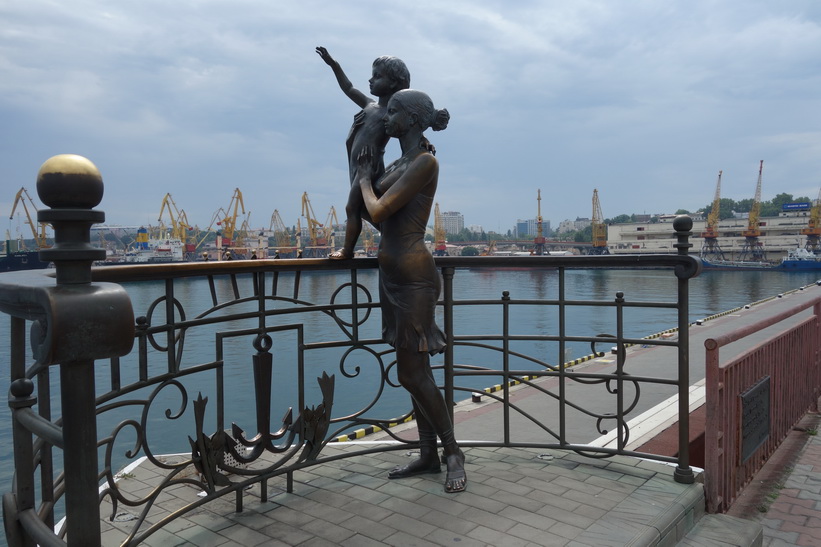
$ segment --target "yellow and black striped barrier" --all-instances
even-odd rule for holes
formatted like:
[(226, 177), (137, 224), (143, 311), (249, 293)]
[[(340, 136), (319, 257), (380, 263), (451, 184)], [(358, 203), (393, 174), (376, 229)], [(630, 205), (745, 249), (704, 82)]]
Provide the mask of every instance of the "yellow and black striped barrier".
[[(329, 442), (346, 442), (361, 439), (368, 435), (383, 431), (383, 427), (373, 425), (365, 428), (359, 429), (347, 435), (342, 435), (330, 440)], [(590, 360), (604, 356), (605, 352), (598, 352), (563, 363), (563, 368), (569, 368)], [(732, 309), (705, 317), (702, 321), (707, 321), (719, 318), (743, 309), (745, 307), (737, 307)], [(678, 327), (676, 327), (643, 337), (643, 339), (650, 340), (669, 334), (678, 332)], [(525, 376), (520, 379), (508, 381), (508, 387), (512, 387), (538, 378), (538, 376)], [(480, 393), (494, 393), (504, 389), (504, 384), (497, 384), (491, 387), (485, 388)], [(395, 427), (401, 424), (410, 422), (414, 420), (413, 414), (401, 421), (391, 422), (385, 425), (388, 428)], [(779, 296), (772, 296), (750, 304), (749, 306), (753, 306), (765, 303), (778, 297)], [(789, 291), (783, 294), (788, 294), (804, 289), (800, 288)], [(624, 344), (625, 349), (635, 344)]]
[[(359, 429), (347, 435), (342, 435), (330, 440), (329, 442), (346, 442), (361, 439), (368, 435), (383, 431), (384, 427), (373, 425), (365, 428)], [(395, 427), (403, 423), (407, 423), (413, 421), (414, 417), (410, 415), (403, 420), (394, 422), (390, 422), (386, 424), (387, 428)]]

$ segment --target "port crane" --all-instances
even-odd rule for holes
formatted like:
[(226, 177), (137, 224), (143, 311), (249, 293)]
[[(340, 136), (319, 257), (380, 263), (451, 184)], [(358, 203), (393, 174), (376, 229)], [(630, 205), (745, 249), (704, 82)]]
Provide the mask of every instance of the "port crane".
[(334, 206), (331, 206), (329, 213), (324, 226), (324, 235), (326, 242), (329, 242), (329, 250), (335, 248), (335, 228), (339, 223)]
[(297, 218), (296, 230), (295, 234), (296, 246), (296, 258), (302, 258), (303, 254), (303, 230), (301, 226), (300, 218)]
[(446, 234), (442, 217), (438, 204), (436, 202), (434, 212), (434, 247), (433, 256), (448, 256), (446, 245)]
[(373, 256), (376, 250), (375, 242), (374, 231), (368, 227), (363, 225), (362, 236), (363, 248), (366, 256)]
[(818, 254), (821, 250), (821, 190), (819, 190), (819, 194), (812, 207), (807, 228), (801, 229), (801, 234), (807, 237), (805, 248), (809, 251)]
[(705, 231), (701, 232), (701, 236), (704, 240), (699, 254), (703, 258), (713, 257), (721, 260), (725, 260), (724, 254), (719, 245), (718, 240), (719, 234), (718, 229), (718, 225), (720, 218), (720, 194), (722, 171), (719, 170), (714, 199), (707, 220)]
[[(326, 221), (323, 225), (317, 219), (306, 191), (302, 197), (302, 216), (306, 219), (310, 245), (305, 247), (303, 256), (310, 257), (318, 257), (327, 256), (330, 249), (328, 240), (332, 240), (333, 236), (334, 225), (338, 223), (334, 207), (332, 206)], [(333, 245), (333, 240), (329, 244)]]
[(271, 218), (269, 231), (273, 231), (274, 242), (276, 247), (274, 256), (282, 258), (291, 257), (296, 257), (297, 249), (292, 243), (291, 235), (281, 218), (278, 210), (274, 210)]
[(38, 249), (48, 248), (46, 232), (47, 223), (41, 223), (37, 224), (32, 218), (30, 210), (36, 214), (37, 208), (27, 190), (22, 187), (16, 194), (9, 219), (13, 219), (18, 206), (21, 205), (25, 219), (25, 223), (30, 226), (34, 240)]
[(541, 256), (545, 254), (545, 238), (543, 234), (543, 220), (541, 214), (541, 206), (540, 208), (541, 201), (540, 188), (537, 192), (537, 210), (536, 225), (537, 233), (534, 242), (534, 246), (533, 255)]
[[(210, 233), (216, 232), (222, 238), (222, 229), (223, 219), (229, 215), (221, 206), (212, 216), (211, 220), (208, 227), (205, 231), (198, 234), (198, 240), (195, 247), (199, 248), (204, 244), (206, 239), (208, 239)], [(220, 240), (219, 248), (225, 245), (224, 240)]]
[(747, 229), (742, 232), (745, 240), (740, 253), (739, 260), (764, 261), (764, 256), (763, 246), (759, 239), (761, 232), (759, 227), (761, 203), (761, 197), (763, 166), (763, 159), (760, 164), (755, 196), (749, 215)]
[(304, 192), (302, 198), (302, 207), (301, 214), (306, 220), (310, 247), (315, 247), (319, 245), (319, 235), (322, 227), (321, 223), (317, 220), (310, 201), (307, 192)]
[(244, 218), (242, 223), (239, 228), (235, 230), (233, 241), (233, 246), (236, 252), (247, 256), (250, 251), (251, 253), (251, 246), (249, 242), (249, 235), (254, 231), (250, 225), (250, 220), (251, 212), (249, 211)]
[(223, 212), (222, 217), (218, 217), (217, 225), (221, 226), (222, 232), (222, 245), (229, 248), (235, 244), (234, 239), (237, 219), (240, 209), (244, 216), (246, 213), (242, 194), (239, 188), (235, 189), (228, 207), (226, 210), (219, 209), (217, 213)]
[(605, 255), (610, 254), (607, 245), (607, 227), (604, 221), (597, 189), (594, 189), (592, 200), (592, 215), (591, 219), (592, 241), (592, 246), (589, 254), (598, 255)]
[(480, 252), (480, 256), (493, 256), (495, 252), (496, 246), (496, 240), (491, 240), (483, 251)]
[[(194, 228), (189, 224), (185, 211), (178, 208), (170, 193), (167, 193), (162, 200), (161, 209), (158, 218), (161, 230), (165, 232), (167, 226), (171, 226), (168, 231), (171, 238), (178, 239), (184, 244), (184, 251), (189, 259), (192, 258), (196, 248), (196, 243), (192, 242), (194, 235)], [(164, 212), (168, 214), (169, 224), (166, 225), (163, 219)]]

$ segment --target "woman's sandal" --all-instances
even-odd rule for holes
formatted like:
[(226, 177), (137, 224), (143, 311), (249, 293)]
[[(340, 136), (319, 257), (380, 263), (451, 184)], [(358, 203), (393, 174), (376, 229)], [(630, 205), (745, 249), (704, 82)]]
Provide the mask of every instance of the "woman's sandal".
[(447, 459), (456, 458), (461, 459), (462, 464), (459, 469), (452, 471), (448, 470), (444, 486), (445, 493), (457, 493), (466, 490), (467, 480), (464, 468), (464, 456), (461, 451), (459, 453), (448, 456)]
[(442, 472), (438, 461), (431, 465), (424, 464), (418, 460), (416, 460), (404, 466), (397, 466), (388, 473), (388, 479), (398, 479), (416, 476), (421, 474), (436, 473)]
[[(446, 464), (447, 462), (447, 457), (444, 452), (441, 455), (440, 460), (442, 464)], [(459, 449), (459, 454), (462, 458), (464, 463), (465, 460), (466, 462), (466, 458), (465, 455), (461, 449)]]

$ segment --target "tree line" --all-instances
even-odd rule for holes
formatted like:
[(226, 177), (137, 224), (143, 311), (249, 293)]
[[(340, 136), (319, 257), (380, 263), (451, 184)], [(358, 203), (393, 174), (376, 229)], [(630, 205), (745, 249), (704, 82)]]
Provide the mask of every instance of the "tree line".
[[(761, 202), (760, 217), (776, 217), (783, 209), (783, 205), (788, 203), (813, 202), (808, 196), (795, 197), (788, 193), (780, 193), (770, 200)], [(730, 198), (720, 198), (719, 203), (719, 220), (731, 218), (737, 213), (749, 213), (752, 209), (754, 202), (753, 198), (738, 200), (734, 200)], [(605, 224), (614, 224), (636, 222), (636, 215), (622, 214), (605, 220)], [(712, 210), (712, 202), (698, 210), (693, 212), (686, 209), (678, 209), (674, 214), (702, 215), (706, 218)], [(651, 217), (650, 222), (658, 221), (658, 217)]]
[[(526, 239), (531, 236), (521, 236), (510, 229), (506, 233), (486, 232), (473, 232), (465, 228), (457, 234), (447, 234), (448, 243), (456, 243), (472, 241), (500, 241)], [(807, 202), (814, 203), (810, 198), (805, 196), (795, 197), (789, 193), (780, 193), (770, 200), (761, 202), (760, 217), (776, 217), (782, 210), (782, 206), (787, 203)], [(750, 213), (755, 199), (734, 200), (730, 198), (721, 198), (719, 202), (719, 220), (731, 218), (737, 213)], [(576, 242), (592, 242), (592, 228), (589, 226), (581, 230), (555, 234), (552, 230), (546, 231), (545, 236), (557, 239)], [(628, 214), (621, 214), (604, 220), (604, 224), (613, 224), (634, 223), (646, 219), (646, 215)], [(695, 211), (684, 209), (677, 210), (675, 214), (697, 215), (706, 218), (712, 210), (712, 201), (702, 208)], [(658, 214), (650, 217), (649, 222), (658, 222)], [(433, 241), (432, 235), (428, 234), (426, 240)]]

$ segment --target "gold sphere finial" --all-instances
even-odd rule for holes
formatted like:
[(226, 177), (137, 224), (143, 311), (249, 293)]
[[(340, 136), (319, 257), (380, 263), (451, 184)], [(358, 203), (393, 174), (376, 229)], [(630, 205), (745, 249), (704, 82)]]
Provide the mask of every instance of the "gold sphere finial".
[(45, 161), (38, 172), (37, 181), (37, 192), (42, 202), (47, 206), (53, 208), (70, 208), (91, 209), (101, 202), (103, 195), (103, 183), (101, 174), (93, 162), (82, 156), (71, 154), (60, 154), (52, 157)]

